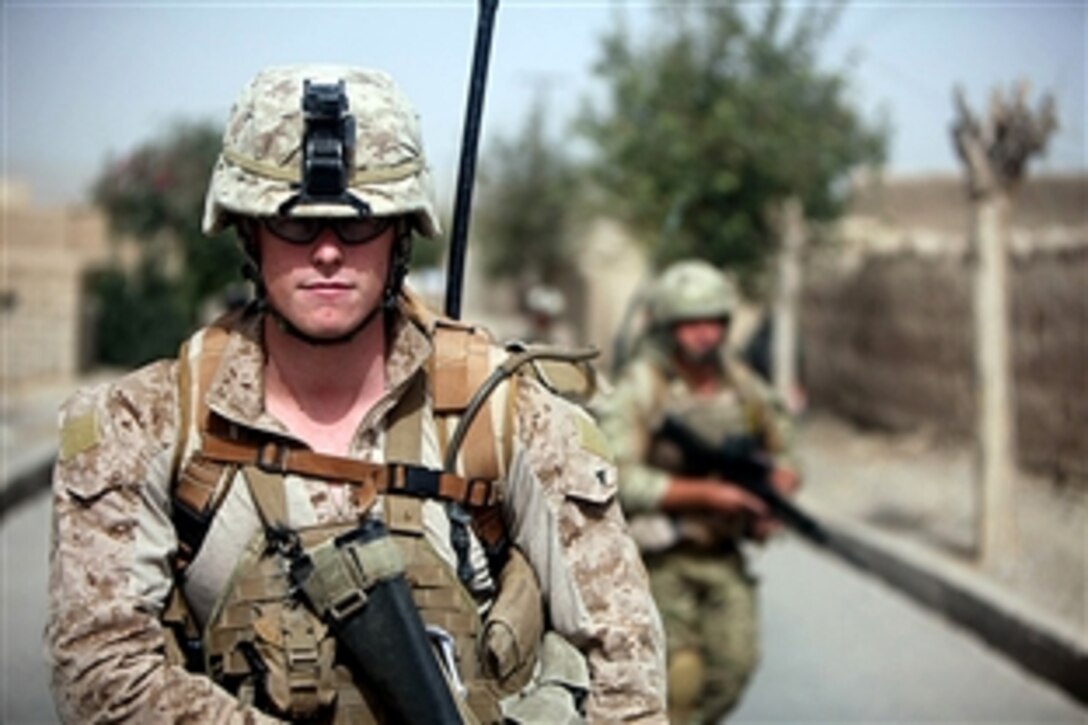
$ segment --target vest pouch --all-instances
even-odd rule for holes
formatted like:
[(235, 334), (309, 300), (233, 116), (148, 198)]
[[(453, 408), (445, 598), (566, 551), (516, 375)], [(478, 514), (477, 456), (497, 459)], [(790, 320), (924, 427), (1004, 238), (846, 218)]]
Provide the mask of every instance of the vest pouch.
[[(209, 618), (203, 637), (205, 660), (204, 671), (217, 683), (236, 694), (240, 699), (285, 719), (304, 720), (331, 714), (331, 705), (343, 695), (344, 688), (334, 675), (335, 642), (323, 621), (292, 596), (282, 555), (270, 549), (264, 532), (259, 532), (250, 541), (231, 574), (230, 582), (221, 594)], [(302, 531), (302, 538), (326, 538), (336, 532), (327, 528)]]
[(293, 602), (262, 605), (258, 607), (258, 617), (253, 621), (254, 643), (263, 665), (263, 689), (271, 705), (280, 713), (295, 719), (305, 719), (313, 716), (333, 703), (338, 693), (334, 674), (335, 642), (322, 622), (303, 606)]
[(535, 685), (523, 696), (511, 702), (505, 703), (504, 713), (505, 721), (519, 725), (572, 724), (585, 722), (584, 707), (590, 684), (588, 668), (584, 654), (555, 632), (548, 632), (544, 637), (540, 654), (540, 668)]
[(541, 591), (535, 574), (522, 553), (513, 547), (501, 573), (498, 594), (484, 622), (481, 643), (480, 661), (485, 674), (494, 681), (502, 695), (508, 695), (520, 691), (529, 681), (536, 663), (540, 642), (544, 632), (544, 619)]

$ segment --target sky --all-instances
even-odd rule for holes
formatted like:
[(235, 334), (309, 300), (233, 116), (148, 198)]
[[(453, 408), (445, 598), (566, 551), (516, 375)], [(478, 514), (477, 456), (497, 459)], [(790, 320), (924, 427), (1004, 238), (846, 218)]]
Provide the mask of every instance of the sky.
[[(335, 62), (387, 69), (418, 106), (440, 199), (452, 195), (476, 16), (475, 0), (311, 3), (271, 2), (128, 2), (2, 0), (2, 175), (28, 184), (38, 205), (83, 202), (91, 182), (106, 164), (166, 130), (179, 119), (209, 119), (222, 125), (237, 92), (263, 66), (304, 62)], [(983, 110), (994, 87), (1010, 88), (1019, 78), (1031, 82), (1033, 104), (1044, 90), (1056, 95), (1060, 127), (1034, 171), (1062, 172), (1087, 170), (1085, 135), (1088, 16), (1085, 2), (945, 1), (851, 2), (824, 48), (821, 64), (828, 69), (849, 68), (852, 100), (870, 118), (887, 117), (893, 129), (888, 169), (892, 174), (956, 173), (960, 167), (949, 139), (953, 86), (962, 84), (974, 109)], [(622, 14), (637, 37), (653, 31), (653, 3), (630, 0), (502, 0), (498, 14), (483, 129), (484, 149), (495, 136), (516, 134), (535, 93), (545, 93), (554, 131), (567, 141), (566, 125), (585, 99), (600, 98), (601, 87), (591, 74), (602, 37)]]

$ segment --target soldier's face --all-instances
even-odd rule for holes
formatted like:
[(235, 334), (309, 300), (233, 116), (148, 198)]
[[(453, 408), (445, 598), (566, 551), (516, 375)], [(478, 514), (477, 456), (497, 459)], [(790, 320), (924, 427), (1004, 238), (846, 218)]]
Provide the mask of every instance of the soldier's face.
[(259, 225), (257, 235), (259, 245), (262, 276), (271, 305), (292, 324), (307, 335), (321, 339), (335, 339), (353, 331), (380, 302), (387, 278), (395, 230), (391, 225), (373, 239), (361, 244), (345, 244), (330, 227), (326, 226), (312, 242), (305, 244), (290, 243), (279, 237), (263, 225)]
[(719, 319), (707, 319), (705, 320), (690, 320), (676, 323), (673, 328), (673, 334), (678, 352), (682, 358), (690, 362), (699, 363), (707, 362), (714, 359), (725, 337), (727, 326), (725, 322)]

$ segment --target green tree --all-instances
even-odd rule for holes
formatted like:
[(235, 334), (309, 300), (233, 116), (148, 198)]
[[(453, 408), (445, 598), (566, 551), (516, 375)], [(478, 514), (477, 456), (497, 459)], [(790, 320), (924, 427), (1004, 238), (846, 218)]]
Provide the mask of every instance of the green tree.
[[(427, 268), (442, 267), (445, 258), (446, 250), (444, 240), (436, 239), (417, 238), (413, 241), (410, 268), (414, 271), (419, 271)], [(442, 222), (444, 231), (449, 229), (449, 218), (443, 218)]]
[(139, 262), (136, 274), (129, 274), (118, 268), (112, 267), (96, 271), (91, 277), (91, 291), (97, 300), (96, 358), (99, 363), (112, 366), (132, 367), (157, 358), (174, 354), (180, 342), (191, 328), (174, 284), (149, 257)]
[(596, 147), (595, 177), (617, 208), (650, 244), (653, 259), (659, 266), (679, 258), (695, 256), (734, 268), (747, 280), (764, 268), (776, 245), (768, 212), (789, 197), (799, 197), (809, 218), (832, 219), (841, 209), (843, 182), (853, 167), (883, 160), (886, 130), (866, 122), (848, 102), (846, 72), (821, 70), (817, 52), (838, 18), (838, 7), (816, 5), (788, 16), (781, 0), (757, 7), (734, 0), (710, 3), (661, 2), (652, 35), (636, 40), (622, 24), (604, 38), (595, 72), (604, 83), (608, 100), (602, 105), (586, 104), (578, 123)]
[(534, 283), (556, 284), (566, 270), (571, 254), (569, 241), (579, 178), (572, 163), (563, 152), (563, 145), (549, 136), (543, 98), (537, 97), (522, 128), (515, 136), (499, 138), (489, 152), (482, 169), (479, 212), (479, 247), (487, 274), (492, 277), (514, 279), (522, 289)]
[(98, 357), (105, 363), (136, 366), (158, 356), (173, 355), (186, 333), (198, 324), (200, 312), (207, 301), (238, 280), (243, 257), (231, 231), (210, 239), (201, 232), (204, 195), (220, 146), (220, 132), (211, 122), (179, 122), (165, 134), (145, 143), (103, 171), (93, 186), (93, 200), (106, 213), (113, 233), (137, 240), (139, 258), (131, 269), (114, 268), (102, 271), (95, 279), (93, 288), (99, 300)]

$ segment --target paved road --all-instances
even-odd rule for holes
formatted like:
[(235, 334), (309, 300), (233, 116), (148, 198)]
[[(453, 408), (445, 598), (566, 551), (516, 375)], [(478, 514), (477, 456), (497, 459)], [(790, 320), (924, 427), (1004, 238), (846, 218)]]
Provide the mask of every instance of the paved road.
[(1088, 710), (1049, 684), (1030, 675), (973, 636), (953, 626), (884, 585), (811, 550), (795, 540), (783, 539), (765, 552), (756, 564), (762, 575), (763, 662), (742, 705), (730, 720), (735, 723), (948, 723), (1088, 723)]
[(48, 688), (41, 638), (46, 618), (46, 599), (50, 496), (41, 494), (8, 513), (0, 528), (0, 661), (0, 722), (15, 725), (57, 722)]
[[(757, 564), (763, 574), (764, 662), (733, 722), (917, 723), (924, 722), (990, 723), (1088, 723), (1088, 711), (1042, 681), (1033, 678), (971, 636), (948, 625), (881, 584), (809, 551), (801, 544), (786, 540), (776, 544)], [(42, 664), (40, 634), (44, 624), (49, 497), (42, 496), (10, 513), (0, 529), (0, 610), (2, 614), (0, 722), (12, 724), (56, 722)]]

